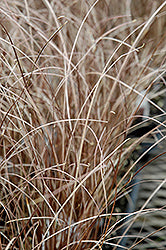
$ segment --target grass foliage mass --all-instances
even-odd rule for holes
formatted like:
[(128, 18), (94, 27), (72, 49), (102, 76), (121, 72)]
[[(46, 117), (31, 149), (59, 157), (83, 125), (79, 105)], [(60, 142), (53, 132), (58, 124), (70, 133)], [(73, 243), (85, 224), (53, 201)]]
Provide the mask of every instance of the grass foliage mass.
[[(138, 156), (134, 161), (130, 160), (133, 152), (148, 135), (153, 134), (155, 144), (159, 144), (154, 134), (154, 128), (143, 135), (131, 138), (129, 133), (142, 124), (134, 123), (137, 118), (144, 116), (141, 123), (153, 120), (162, 138), (161, 123), (164, 112), (164, 105), (160, 98), (164, 93), (165, 82), (164, 78), (166, 66), (165, 56), (166, 46), (165, 40), (166, 32), (166, 1), (156, 0), (124, 0), (120, 1), (110, 0), (78, 0), (74, 1), (46, 0), (28, 0), (20, 1), (3, 0), (0, 7), (0, 166), (0, 207), (1, 219), (0, 224), (1, 232), (0, 249), (100, 249), (107, 245), (112, 249), (121, 244), (120, 229), (127, 216), (125, 206), (120, 202), (127, 193), (127, 188), (134, 177), (134, 171), (136, 164), (140, 162), (142, 155)], [(157, 113), (152, 117), (146, 107), (150, 107)]]

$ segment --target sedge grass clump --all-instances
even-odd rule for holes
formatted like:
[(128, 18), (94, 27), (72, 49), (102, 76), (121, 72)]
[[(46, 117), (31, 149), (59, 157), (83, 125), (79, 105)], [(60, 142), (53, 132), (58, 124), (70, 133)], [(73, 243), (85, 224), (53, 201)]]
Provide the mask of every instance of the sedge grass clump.
[[(162, 113), (164, 109), (149, 99), (149, 94), (154, 85), (163, 78), (165, 65), (164, 21), (165, 15), (165, 1), (147, 1), (150, 8), (150, 13), (137, 8), (134, 1), (123, 1), (121, 6), (115, 1), (110, 3), (106, 1), (16, 1), (12, 2), (7, 0), (3, 2), (0, 10), (1, 26), (0, 48), (1, 52), (1, 100), (0, 117), (1, 141), (0, 154), (1, 158), (0, 193), (1, 219), (2, 217), (1, 247), (11, 249), (95, 249), (100, 248), (110, 240), (116, 234), (117, 222), (125, 211), (120, 207), (116, 206), (116, 200), (125, 194), (125, 185), (130, 182), (135, 162), (128, 167), (125, 163), (137, 146), (147, 135), (133, 141), (126, 137), (144, 99)], [(135, 101), (139, 95), (141, 101)]]

